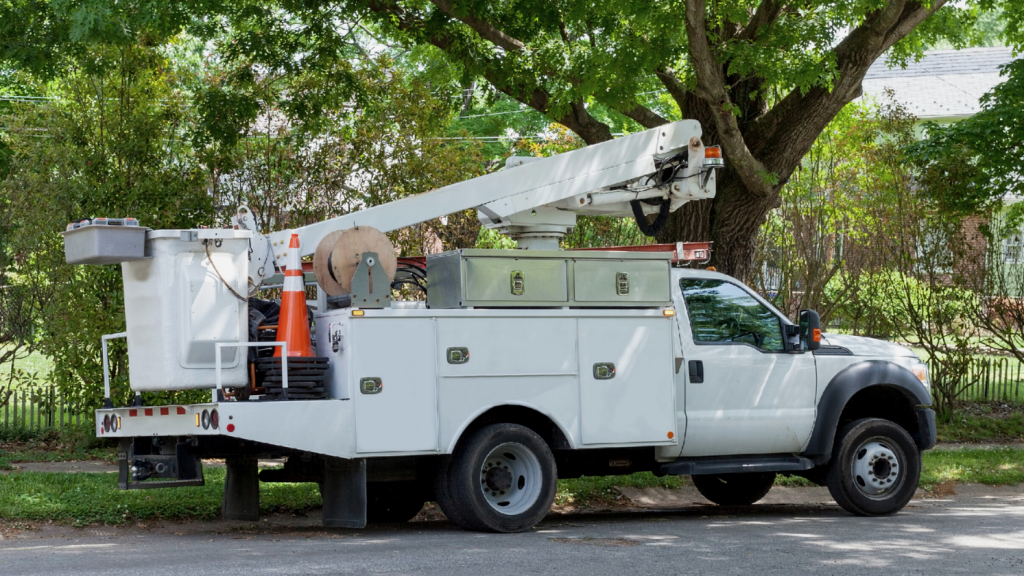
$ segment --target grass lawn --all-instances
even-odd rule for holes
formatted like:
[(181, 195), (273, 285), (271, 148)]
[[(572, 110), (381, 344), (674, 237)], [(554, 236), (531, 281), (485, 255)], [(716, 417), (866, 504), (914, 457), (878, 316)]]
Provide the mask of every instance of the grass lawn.
[[(135, 520), (164, 519), (192, 519), (205, 520), (219, 518), (225, 472), (224, 468), (208, 468), (204, 471), (207, 483), (203, 486), (166, 489), (119, 491), (115, 474), (17, 473), (0, 476), (0, 520), (56, 520), (78, 526), (94, 523), (119, 524)], [(298, 484), (261, 484), (261, 512), (301, 512), (322, 506), (317, 485), (312, 483)]]

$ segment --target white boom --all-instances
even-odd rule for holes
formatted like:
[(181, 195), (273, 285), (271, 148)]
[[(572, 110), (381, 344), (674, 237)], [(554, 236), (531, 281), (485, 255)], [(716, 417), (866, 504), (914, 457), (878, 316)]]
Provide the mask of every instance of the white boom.
[[(691, 200), (714, 197), (715, 191), (714, 170), (719, 164), (705, 164), (700, 124), (693, 120), (684, 120), (548, 158), (509, 158), (504, 170), (299, 228), (275, 232), (269, 235), (270, 256), (279, 267), (284, 262), (291, 233), (299, 235), (302, 256), (311, 255), (321, 240), (329, 233), (358, 226), (368, 226), (387, 232), (476, 207), (481, 221), (486, 226), (518, 238), (522, 247), (529, 249), (557, 249), (557, 239), (575, 226), (575, 214), (632, 215), (630, 201), (649, 200), (640, 207), (646, 214), (658, 212), (665, 201), (671, 211)], [(261, 240), (254, 238), (254, 248)]]

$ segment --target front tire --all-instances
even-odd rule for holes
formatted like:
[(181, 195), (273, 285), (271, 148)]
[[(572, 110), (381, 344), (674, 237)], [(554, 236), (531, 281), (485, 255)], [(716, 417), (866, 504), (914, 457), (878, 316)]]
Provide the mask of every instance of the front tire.
[(691, 476), (695, 486), (705, 498), (716, 504), (723, 506), (745, 506), (750, 505), (764, 498), (773, 486), (776, 476), (774, 472), (765, 473), (749, 473), (698, 475)]
[(876, 516), (893, 514), (902, 509), (912, 498), (918, 486), (921, 472), (921, 461), (920, 452), (910, 435), (901, 427), (888, 420), (874, 418), (858, 420), (846, 426), (838, 433), (827, 478), (827, 485), (832, 496), (841, 507), (853, 514), (863, 516)]
[(479, 430), (456, 449), (447, 476), (449, 506), (456, 509), (451, 519), (465, 529), (498, 532), (520, 532), (530, 529), (546, 516), (554, 500), (557, 488), (557, 470), (555, 461), (550, 449), (541, 437), (521, 424), (492, 424)]

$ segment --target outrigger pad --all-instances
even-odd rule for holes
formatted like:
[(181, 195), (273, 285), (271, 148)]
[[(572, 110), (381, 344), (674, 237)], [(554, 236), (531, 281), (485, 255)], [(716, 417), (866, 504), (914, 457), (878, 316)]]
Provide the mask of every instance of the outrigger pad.
[(344, 459), (325, 456), (325, 469), (324, 480), (321, 492), (323, 501), (323, 525), (329, 527), (352, 528), (360, 529), (365, 527), (367, 522), (366, 517), (367, 500), (366, 491), (366, 459)]
[(222, 517), (226, 520), (259, 521), (259, 494), (258, 463), (255, 458), (234, 457), (226, 459), (226, 473), (222, 505)]

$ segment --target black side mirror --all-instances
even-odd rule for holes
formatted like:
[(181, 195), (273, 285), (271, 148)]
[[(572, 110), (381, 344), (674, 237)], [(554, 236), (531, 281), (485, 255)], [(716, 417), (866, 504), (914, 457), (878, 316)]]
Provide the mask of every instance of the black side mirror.
[(821, 344), (821, 335), (820, 318), (817, 312), (813, 310), (806, 309), (800, 311), (799, 315), (800, 337), (803, 348), (812, 351), (820, 348)]

